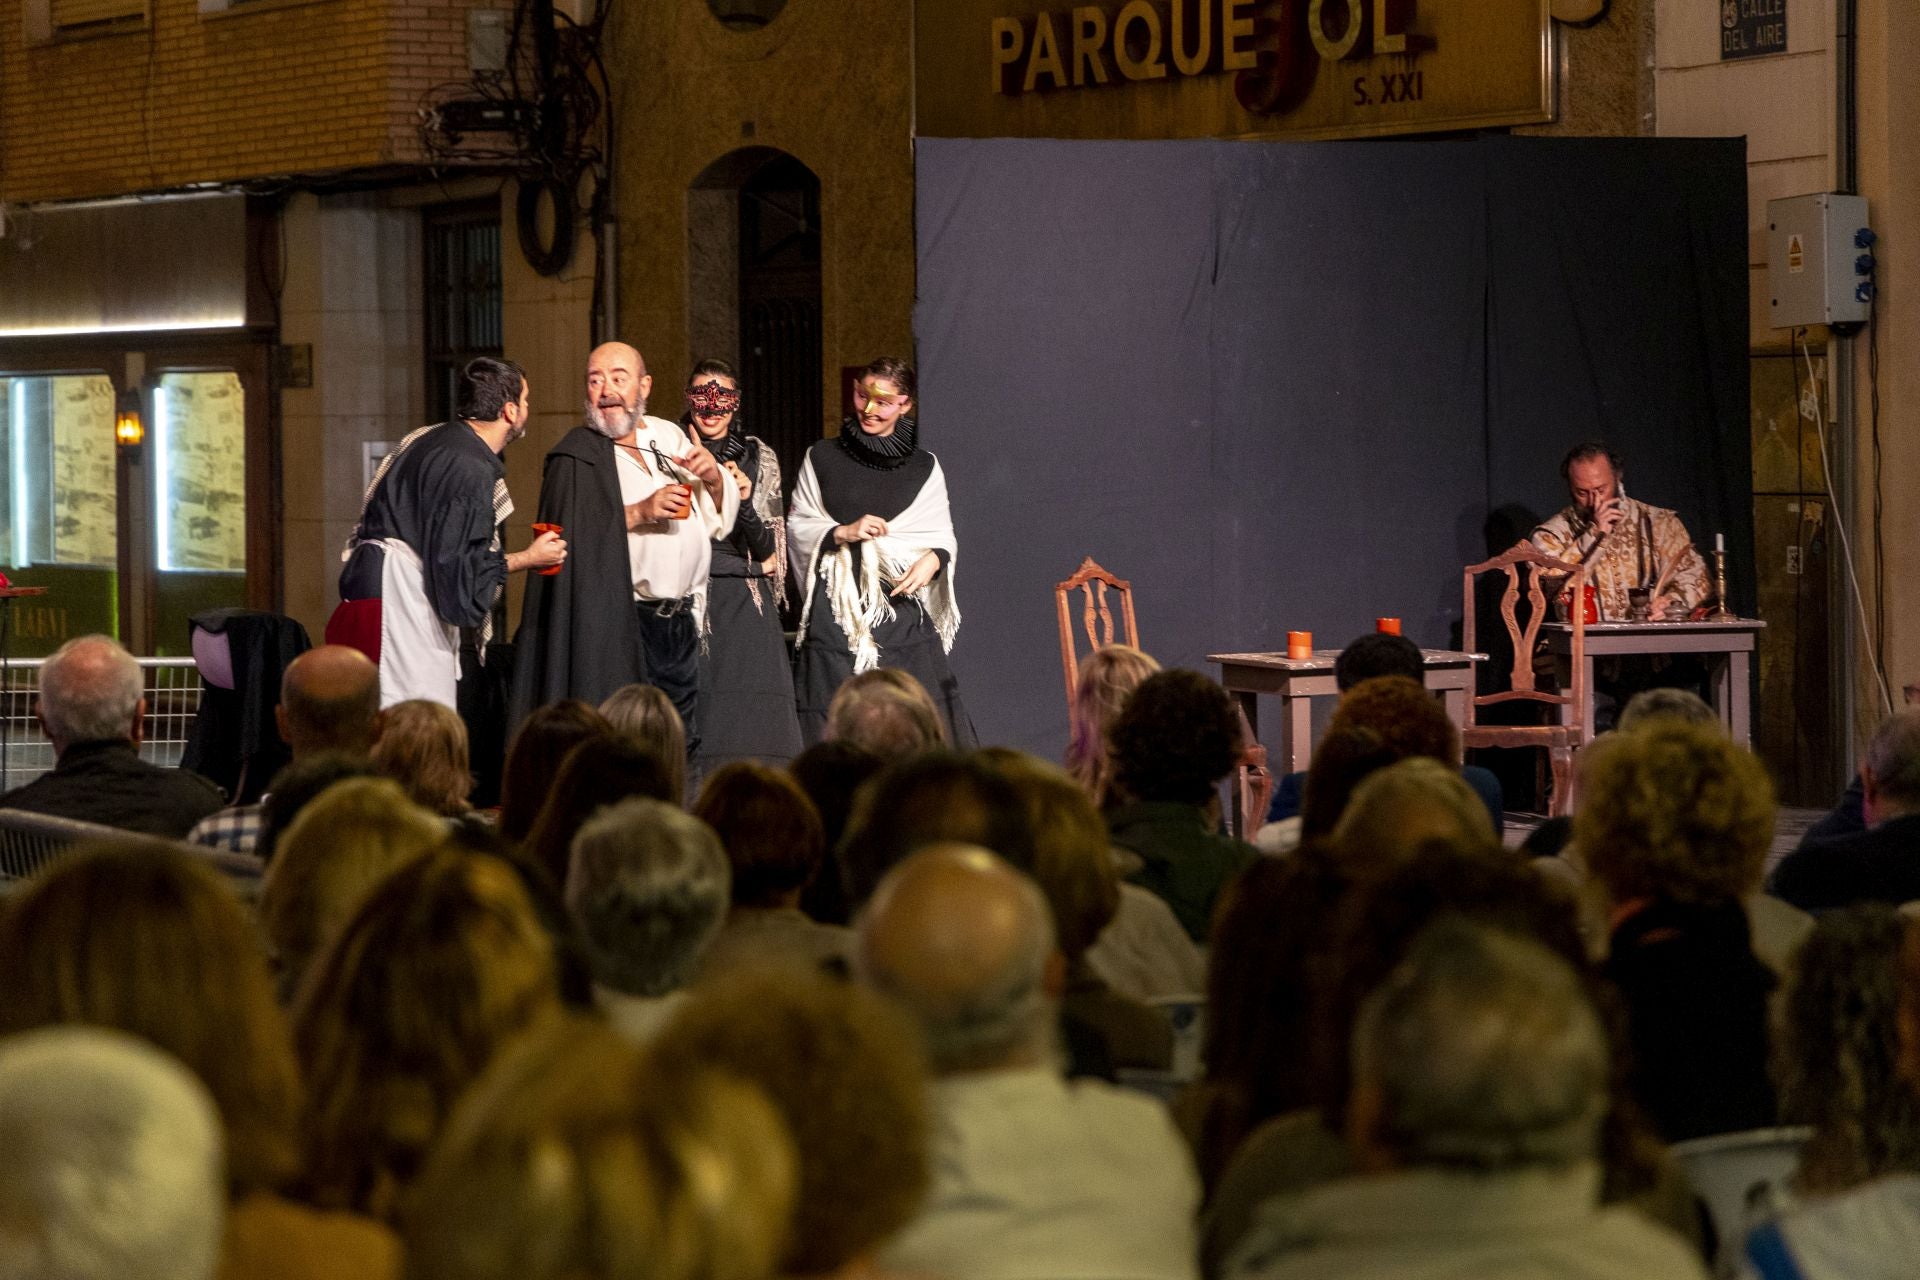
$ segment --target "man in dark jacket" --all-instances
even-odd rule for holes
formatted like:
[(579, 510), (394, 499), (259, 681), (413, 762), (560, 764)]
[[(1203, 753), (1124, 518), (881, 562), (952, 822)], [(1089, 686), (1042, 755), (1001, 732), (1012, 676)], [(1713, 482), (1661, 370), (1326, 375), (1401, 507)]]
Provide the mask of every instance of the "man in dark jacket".
[(183, 837), (200, 819), (222, 807), (223, 798), (216, 786), (190, 771), (158, 767), (140, 759), (138, 751), (146, 709), (139, 665), (123, 647), (105, 635), (91, 635), (69, 641), (44, 662), (40, 674), (36, 714), (57, 755), (54, 770), (0, 797), (0, 806), (168, 837)]
[(1769, 881), (1772, 894), (1806, 910), (1818, 910), (1871, 901), (1897, 904), (1920, 899), (1920, 710), (1907, 710), (1882, 723), (1870, 744), (1860, 774), (1862, 814), (1867, 829), (1850, 834), (1808, 840), (1779, 864)]

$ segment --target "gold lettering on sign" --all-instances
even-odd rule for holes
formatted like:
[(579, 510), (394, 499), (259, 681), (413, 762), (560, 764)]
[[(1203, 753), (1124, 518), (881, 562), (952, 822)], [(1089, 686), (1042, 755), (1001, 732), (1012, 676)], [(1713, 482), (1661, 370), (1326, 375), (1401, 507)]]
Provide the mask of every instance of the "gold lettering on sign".
[(1039, 86), (1039, 79), (1042, 75), (1051, 76), (1054, 88), (1065, 87), (1067, 80), (1050, 14), (1042, 13), (1035, 20), (1032, 49), (1022, 90), (1029, 93)]
[[(1181, 75), (1196, 76), (1213, 69), (1212, 24), (1213, 0), (1172, 0), (1172, 52), (1175, 68)], [(1193, 42), (1190, 50), (1186, 40), (1189, 33), (1193, 34)]]
[(1255, 23), (1253, 16), (1245, 11), (1251, 8), (1253, 0), (1226, 0), (1222, 13), (1222, 69), (1227, 70), (1243, 70), (1253, 68), (1258, 61), (1258, 52), (1253, 46)]
[(1015, 79), (1014, 68), (1026, 46), (1026, 30), (1024, 24), (1017, 19), (1009, 17), (996, 17), (990, 22), (992, 93), (1003, 94), (1012, 92), (1011, 85)]
[[(1364, 32), (1364, 10), (1361, 0), (1311, 0), (1307, 18), (1309, 36), (1317, 52), (1325, 61), (1342, 61), (1354, 53)], [(1326, 24), (1330, 14), (1343, 14), (1343, 21), (1338, 36), (1329, 35)]]
[(1072, 63), (1072, 83), (1076, 86), (1108, 83), (1110, 78), (1106, 55), (1102, 47), (1106, 39), (1108, 28), (1106, 15), (1095, 6), (1083, 6), (1073, 10)]
[[(1128, 0), (1113, 23), (1113, 50), (1118, 69), (1124, 78), (1135, 81), (1163, 78), (1169, 73), (1162, 59), (1163, 35), (1159, 9), (1149, 0)], [(1129, 29), (1137, 26), (1144, 29), (1144, 51), (1137, 60), (1130, 51), (1132, 38)]]

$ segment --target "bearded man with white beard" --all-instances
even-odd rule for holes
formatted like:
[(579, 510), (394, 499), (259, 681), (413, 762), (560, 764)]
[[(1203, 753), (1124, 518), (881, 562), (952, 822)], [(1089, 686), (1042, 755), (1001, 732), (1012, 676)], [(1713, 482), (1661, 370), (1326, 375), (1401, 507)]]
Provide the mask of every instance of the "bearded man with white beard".
[(666, 693), (682, 717), (690, 756), (698, 745), (698, 660), (712, 541), (730, 534), (739, 508), (738, 488), (696, 438), (674, 422), (644, 414), (652, 380), (637, 349), (615, 341), (596, 348), (587, 360), (585, 424), (570, 431), (545, 456), (538, 520), (561, 528), (570, 544), (570, 559), (563, 573), (530, 578), (518, 633), (509, 722), (516, 727), (534, 708), (569, 697), (595, 705), (629, 683), (649, 683)]
[(511, 510), (500, 453), (526, 432), (530, 392), (522, 369), (511, 361), (480, 357), (464, 366), (456, 393), (455, 418), (411, 432), (384, 460), (365, 494), (359, 520), (345, 550), (339, 587), (342, 601), (325, 629), (327, 642), (358, 648), (378, 665), (381, 707), (420, 698), (456, 707), (461, 629), (474, 631), (483, 662), (494, 607), (511, 571), (555, 568), (566, 560), (567, 543), (554, 532), (541, 532), (524, 551), (504, 553), (499, 528)]

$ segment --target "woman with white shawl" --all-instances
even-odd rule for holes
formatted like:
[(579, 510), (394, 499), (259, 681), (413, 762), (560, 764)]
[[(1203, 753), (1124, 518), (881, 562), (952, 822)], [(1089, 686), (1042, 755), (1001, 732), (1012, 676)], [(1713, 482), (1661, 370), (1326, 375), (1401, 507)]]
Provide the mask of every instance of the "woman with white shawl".
[(953, 745), (968, 750), (977, 740), (946, 657), (961, 621), (953, 586), (957, 552), (944, 474), (935, 456), (917, 446), (914, 370), (902, 360), (883, 356), (859, 372), (853, 417), (843, 424), (839, 435), (811, 446), (797, 479), (788, 520), (788, 547), (798, 582), (806, 592), (796, 670), (796, 692), (802, 733), (809, 745), (822, 739), (830, 698), (847, 677), (879, 666), (902, 670), (922, 682), (947, 722)]

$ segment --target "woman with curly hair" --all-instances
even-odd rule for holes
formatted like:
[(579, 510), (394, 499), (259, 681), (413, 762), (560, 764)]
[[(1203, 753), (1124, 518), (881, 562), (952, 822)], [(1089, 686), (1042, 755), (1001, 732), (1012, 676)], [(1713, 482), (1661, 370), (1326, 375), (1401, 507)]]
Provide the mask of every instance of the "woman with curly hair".
[(1920, 1099), (1900, 1074), (1898, 1022), (1902, 989), (1900, 963), (1909, 923), (1894, 908), (1878, 905), (1841, 910), (1821, 918), (1790, 967), (1780, 1022), (1778, 1069), (1783, 1120), (1813, 1127), (1795, 1176), (1795, 1188), (1803, 1195), (1826, 1195), (1846, 1190), (1892, 1171), (1920, 1172)]
[(1715, 727), (1662, 717), (1596, 741), (1584, 754), (1581, 803), (1573, 823), (1573, 840), (1606, 897), (1612, 930), (1604, 973), (1624, 996), (1634, 1063), (1631, 1084), (1663, 1137), (1670, 1141), (1769, 1126), (1776, 1121), (1775, 1096), (1768, 1074), (1767, 1004), (1776, 980), (1754, 953), (1744, 898), (1756, 890), (1773, 833), (1773, 789), (1761, 762)]
[(1228, 695), (1217, 683), (1192, 670), (1166, 670), (1150, 677), (1133, 692), (1109, 733), (1115, 782), (1130, 801), (1106, 815), (1113, 843), (1137, 856), (1141, 865), (1128, 878), (1164, 898), (1194, 942), (1205, 944), (1217, 896), (1228, 881), (1260, 855), (1252, 846), (1218, 833), (1218, 785), (1234, 769), (1241, 751), (1240, 722)]
[(1116, 644), (1099, 647), (1079, 665), (1069, 717), (1070, 737), (1064, 761), (1068, 774), (1089, 793), (1095, 804), (1105, 809), (1117, 799), (1110, 794), (1112, 775), (1107, 732), (1132, 692), (1146, 679), (1162, 670), (1157, 660), (1137, 647)]

